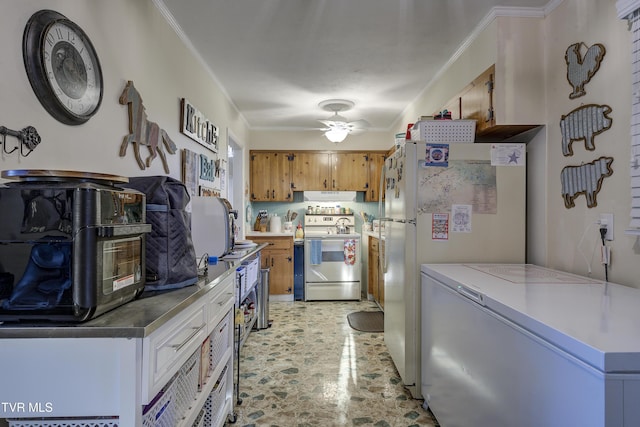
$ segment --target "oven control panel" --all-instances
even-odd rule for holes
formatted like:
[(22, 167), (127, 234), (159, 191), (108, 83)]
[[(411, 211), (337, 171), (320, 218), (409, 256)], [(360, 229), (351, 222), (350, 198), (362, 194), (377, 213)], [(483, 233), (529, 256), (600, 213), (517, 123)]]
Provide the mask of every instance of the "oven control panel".
[(355, 226), (355, 218), (353, 214), (349, 215), (345, 214), (336, 214), (332, 215), (328, 214), (313, 215), (305, 214), (304, 221), (305, 227), (324, 227), (340, 225), (349, 226)]

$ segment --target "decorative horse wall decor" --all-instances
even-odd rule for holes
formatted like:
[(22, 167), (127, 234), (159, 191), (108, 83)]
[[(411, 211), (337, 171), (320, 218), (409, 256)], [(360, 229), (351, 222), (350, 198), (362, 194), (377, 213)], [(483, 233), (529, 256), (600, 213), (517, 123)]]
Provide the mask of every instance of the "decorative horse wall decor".
[[(161, 129), (157, 123), (149, 121), (139, 92), (136, 90), (132, 81), (128, 81), (119, 99), (119, 103), (123, 105), (128, 105), (129, 123), (129, 134), (124, 137), (120, 150), (120, 156), (124, 157), (129, 144), (132, 143), (134, 147), (134, 155), (141, 169), (149, 168), (152, 161), (158, 156), (160, 156), (166, 173), (170, 173), (165, 154), (162, 150), (160, 142), (164, 143), (167, 151), (171, 154), (177, 153), (177, 147), (174, 142), (170, 139), (165, 130)], [(146, 166), (140, 155), (140, 145), (145, 145), (148, 147), (150, 154), (146, 159)]]

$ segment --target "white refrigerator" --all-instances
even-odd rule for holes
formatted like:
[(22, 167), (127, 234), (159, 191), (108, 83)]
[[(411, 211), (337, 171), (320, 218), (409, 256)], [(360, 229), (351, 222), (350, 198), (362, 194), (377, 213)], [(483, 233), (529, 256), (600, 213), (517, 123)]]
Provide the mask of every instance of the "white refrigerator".
[(384, 250), (380, 260), (384, 281), (384, 338), (390, 354), (404, 384), (415, 398), (421, 398), (420, 345), (421, 311), (420, 265), (426, 263), (460, 263), (464, 262), (525, 263), (526, 201), (526, 157), (524, 144), (429, 144), (421, 142), (408, 142), (401, 146), (386, 160), (381, 184), (384, 190), (384, 215), (380, 220), (384, 230)]

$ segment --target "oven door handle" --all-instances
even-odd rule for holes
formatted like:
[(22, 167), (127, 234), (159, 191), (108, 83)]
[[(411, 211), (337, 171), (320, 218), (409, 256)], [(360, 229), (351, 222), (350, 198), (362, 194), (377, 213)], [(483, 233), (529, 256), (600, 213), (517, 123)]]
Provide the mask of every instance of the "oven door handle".
[(343, 234), (333, 233), (335, 234), (330, 234), (318, 236), (308, 236), (304, 239), (308, 240), (323, 239), (321, 240), (328, 239), (341, 240), (350, 239), (359, 240), (361, 236), (357, 235), (347, 234)]
[(117, 225), (101, 226), (96, 227), (96, 232), (99, 237), (115, 237), (133, 235), (137, 234), (150, 233), (152, 228), (151, 224), (133, 224), (129, 225), (125, 224), (121, 224)]

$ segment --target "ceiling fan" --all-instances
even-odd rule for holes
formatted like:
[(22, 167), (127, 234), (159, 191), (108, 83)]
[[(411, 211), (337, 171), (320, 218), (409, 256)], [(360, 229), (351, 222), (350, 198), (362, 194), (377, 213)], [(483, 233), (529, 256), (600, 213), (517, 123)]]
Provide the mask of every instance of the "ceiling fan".
[(369, 127), (369, 123), (365, 120), (358, 120), (350, 122), (338, 113), (349, 110), (356, 105), (351, 101), (340, 99), (329, 99), (319, 103), (320, 107), (327, 111), (334, 112), (333, 116), (326, 120), (317, 120), (327, 127), (320, 129), (331, 142), (337, 143), (341, 142), (350, 134), (358, 134), (363, 132)]

